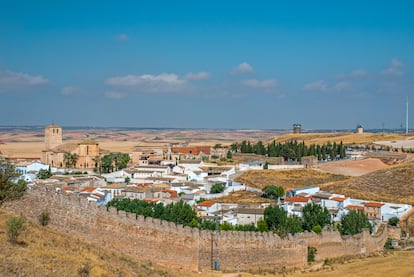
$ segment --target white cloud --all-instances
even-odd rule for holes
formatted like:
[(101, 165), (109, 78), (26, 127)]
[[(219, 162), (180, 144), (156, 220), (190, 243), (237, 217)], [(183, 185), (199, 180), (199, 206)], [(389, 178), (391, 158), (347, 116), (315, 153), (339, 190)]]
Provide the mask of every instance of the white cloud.
[(129, 39), (128, 35), (127, 35), (123, 33), (121, 34), (119, 34), (117, 38), (119, 39), (117, 40), (125, 41)]
[(235, 68), (231, 71), (231, 74), (236, 75), (245, 74), (253, 72), (253, 67), (249, 64), (245, 62), (244, 62), (240, 64)]
[(382, 75), (393, 76), (398, 77), (404, 75), (404, 73), (402, 69), (404, 66), (404, 65), (400, 60), (396, 59), (392, 59), (389, 65), (384, 69), (381, 72)]
[(394, 59), (391, 60), (391, 66), (396, 67), (401, 67), (405, 65), (399, 60), (394, 58)]
[(0, 71), (0, 85), (11, 86), (34, 86), (41, 85), (49, 83), (49, 80), (40, 75), (38, 76), (34, 76), (24, 73), (16, 72), (8, 70), (6, 71)]
[(196, 73), (190, 72), (184, 76), (184, 79), (189, 80), (206, 80), (210, 78), (210, 74), (207, 72), (200, 72)]
[(161, 73), (163, 74), (155, 75), (147, 74), (136, 76), (138, 75), (129, 75), (122, 77), (114, 77), (108, 78), (105, 82), (106, 84), (111, 86), (128, 88), (135, 89), (146, 92), (165, 92), (178, 91), (184, 89), (187, 82), (187, 80), (179, 78), (179, 76), (175, 74)]
[(304, 90), (315, 91), (326, 91), (328, 87), (327, 83), (323, 80), (319, 80), (317, 81), (313, 81), (315, 82), (308, 83), (304, 85)]
[(334, 86), (333, 84), (332, 90), (337, 91), (338, 91), (338, 92), (343, 90), (349, 87), (349, 83), (345, 82), (340, 82), (336, 83)]
[(368, 73), (366, 70), (362, 69), (356, 69), (347, 74), (344, 73), (338, 74), (336, 76), (337, 79), (347, 79), (351, 78), (356, 79), (365, 77), (369, 74)]
[(277, 83), (275, 80), (271, 79), (265, 80), (261, 80), (252, 79), (248, 80), (244, 80), (243, 83), (244, 84), (247, 86), (255, 88), (258, 88), (267, 89), (276, 87)]
[(84, 91), (80, 88), (68, 86), (61, 88), (61, 94), (66, 96), (79, 94), (83, 92)]
[(349, 73), (350, 77), (356, 78), (360, 78), (364, 77), (368, 75), (368, 72), (362, 69), (356, 69), (358, 70), (353, 70), (350, 74)]
[(339, 92), (349, 87), (349, 83), (344, 81), (336, 83), (331, 85), (326, 82), (327, 81), (322, 80), (318, 80), (304, 85), (304, 90), (313, 91), (329, 92), (327, 91), (335, 92)]
[(122, 92), (106, 92), (105, 96), (108, 98), (112, 99), (116, 99), (117, 100), (122, 99), (127, 97), (127, 94)]

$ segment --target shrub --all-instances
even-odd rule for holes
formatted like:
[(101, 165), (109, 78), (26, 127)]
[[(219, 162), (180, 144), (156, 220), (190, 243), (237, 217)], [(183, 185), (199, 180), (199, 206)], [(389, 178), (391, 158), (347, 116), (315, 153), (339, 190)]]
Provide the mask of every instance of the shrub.
[(325, 266), (329, 266), (332, 265), (332, 260), (329, 258), (325, 258), (324, 263)]
[(48, 224), (50, 220), (50, 213), (47, 211), (42, 211), (38, 218), (39, 223), (41, 226), (45, 226), (48, 225)]
[(91, 267), (88, 261), (87, 263), (80, 265), (82, 266), (78, 268), (78, 276), (85, 277), (90, 276)]
[(384, 249), (388, 250), (392, 250), (393, 249), (392, 242), (390, 238), (389, 237), (385, 243), (384, 248)]
[(315, 260), (315, 256), (317, 252), (317, 249), (314, 247), (308, 246), (308, 250), (307, 261), (309, 262), (313, 262)]
[(388, 222), (391, 226), (397, 226), (399, 222), (399, 218), (397, 217), (393, 217), (389, 219)]
[(223, 184), (219, 183), (214, 184), (211, 188), (210, 193), (210, 194), (214, 194), (223, 192), (225, 188)]
[(7, 231), (10, 241), (15, 242), (16, 242), (18, 237), (21, 233), (21, 232), (25, 230), (26, 222), (26, 218), (23, 216), (15, 216), (17, 217), (12, 217), (7, 220), (6, 223)]
[(317, 234), (320, 234), (322, 231), (322, 227), (320, 225), (316, 225), (312, 227), (312, 231)]

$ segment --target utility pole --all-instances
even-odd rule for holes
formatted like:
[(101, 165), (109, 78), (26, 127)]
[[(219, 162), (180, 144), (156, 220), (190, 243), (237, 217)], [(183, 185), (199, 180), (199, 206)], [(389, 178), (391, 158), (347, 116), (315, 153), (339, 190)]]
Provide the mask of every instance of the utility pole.
[[(212, 249), (211, 254), (215, 256), (213, 260), (214, 260), (213, 265), (213, 269), (217, 271), (220, 270), (219, 253), (219, 244), (218, 240), (219, 230), (219, 218), (216, 214), (215, 221), (215, 229), (213, 234), (212, 232)], [(215, 247), (215, 251), (213, 251), (213, 247)]]

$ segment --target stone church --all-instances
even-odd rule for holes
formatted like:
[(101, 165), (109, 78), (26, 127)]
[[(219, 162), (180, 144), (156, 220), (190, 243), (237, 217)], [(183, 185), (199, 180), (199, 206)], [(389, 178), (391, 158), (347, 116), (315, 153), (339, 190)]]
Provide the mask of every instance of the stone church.
[(65, 167), (66, 162), (65, 159), (65, 153), (76, 154), (77, 158), (75, 168), (95, 168), (95, 159), (100, 156), (100, 151), (99, 144), (95, 141), (91, 139), (86, 139), (79, 143), (63, 143), (62, 140), (63, 135), (61, 127), (56, 125), (50, 125), (45, 127), (45, 135), (44, 140), (45, 144), (45, 148), (42, 152), (42, 163), (49, 165), (53, 167)]

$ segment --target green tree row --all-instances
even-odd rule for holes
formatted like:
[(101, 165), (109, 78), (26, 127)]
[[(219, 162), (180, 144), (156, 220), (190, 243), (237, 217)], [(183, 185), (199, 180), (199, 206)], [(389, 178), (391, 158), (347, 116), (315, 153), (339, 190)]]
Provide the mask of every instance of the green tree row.
[[(281, 206), (270, 206), (264, 210), (264, 221), (268, 230), (273, 231), (283, 237), (290, 233), (293, 234), (305, 231), (312, 231), (316, 233), (320, 233), (324, 227), (331, 224), (331, 217), (327, 208), (313, 203), (309, 203), (302, 208), (302, 218), (295, 216), (288, 216), (286, 211)], [(341, 222), (337, 227), (342, 235), (353, 235), (362, 232), (362, 229), (367, 228), (372, 232), (372, 226), (366, 216), (363, 212), (350, 211), (350, 212), (341, 218)]]
[(176, 203), (172, 203), (165, 206), (162, 204), (148, 203), (144, 201), (135, 199), (131, 200), (127, 198), (122, 199), (114, 199), (110, 201), (107, 205), (108, 208), (112, 206), (119, 210), (125, 211), (130, 213), (134, 213), (137, 215), (141, 215), (145, 217), (149, 217), (156, 218), (167, 221), (186, 226), (189, 226), (193, 219), (197, 220), (197, 216), (195, 211), (186, 202), (180, 201)]
[[(173, 222), (180, 225), (207, 230), (216, 230), (227, 231), (231, 230), (238, 231), (258, 231), (262, 232), (271, 231), (276, 233), (281, 237), (305, 231), (312, 231), (316, 233), (321, 233), (324, 227), (331, 224), (331, 219), (330, 214), (326, 207), (322, 208), (319, 204), (308, 203), (302, 210), (303, 215), (302, 219), (296, 216), (288, 216), (286, 211), (281, 206), (270, 206), (265, 209), (264, 214), (264, 220), (259, 220), (256, 225), (252, 224), (238, 225), (234, 226), (227, 222), (218, 225), (214, 220), (203, 219), (199, 218), (194, 210), (186, 203), (182, 201), (166, 205), (150, 203), (141, 200), (124, 198), (125, 199), (114, 199), (107, 204), (107, 208), (114, 207), (119, 211), (121, 210), (129, 213), (133, 213), (147, 217), (157, 218), (166, 221)], [(362, 232), (362, 228), (368, 228), (372, 233), (372, 227), (364, 213), (360, 212), (350, 211), (347, 215), (343, 216), (340, 224), (337, 226), (342, 235), (353, 235)]]
[(333, 142), (335, 143), (328, 142), (322, 145), (316, 144), (312, 144), (308, 146), (303, 142), (298, 142), (295, 140), (282, 143), (278, 142), (274, 141), (266, 146), (260, 140), (255, 144), (251, 144), (250, 141), (243, 141), (240, 143), (234, 143), (230, 146), (233, 152), (248, 153), (252, 153), (262, 155), (266, 155), (270, 157), (282, 157), (286, 160), (300, 161), (301, 158), (305, 156), (317, 156), (318, 160), (322, 160), (340, 158), (340, 159), (345, 158), (346, 154), (345, 152), (346, 148), (342, 141), (339, 143)]

